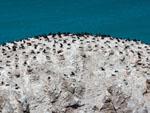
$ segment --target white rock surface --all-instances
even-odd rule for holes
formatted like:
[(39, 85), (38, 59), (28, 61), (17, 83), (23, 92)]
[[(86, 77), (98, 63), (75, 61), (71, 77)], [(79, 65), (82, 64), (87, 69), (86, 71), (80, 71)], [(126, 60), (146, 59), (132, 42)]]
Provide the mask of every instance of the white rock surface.
[(0, 46), (0, 113), (150, 113), (150, 45), (147, 45), (140, 42), (130, 41), (108, 37), (85, 35), (76, 35), (70, 34), (66, 35), (62, 34), (60, 35), (51, 35), (38, 38), (39, 39), (33, 38), (12, 43), (7, 43), (6, 45)]

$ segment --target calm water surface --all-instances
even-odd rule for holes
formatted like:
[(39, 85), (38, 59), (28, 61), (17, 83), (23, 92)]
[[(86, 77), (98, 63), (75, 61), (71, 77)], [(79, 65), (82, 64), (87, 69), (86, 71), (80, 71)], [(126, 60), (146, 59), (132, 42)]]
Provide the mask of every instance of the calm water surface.
[(35, 35), (47, 33), (52, 32), (83, 32), (98, 33), (102, 33), (111, 35), (115, 37), (123, 37), (128, 38), (126, 37), (136, 38), (150, 44), (150, 0), (0, 0), (0, 43), (14, 40), (23, 39), (27, 37), (31, 37)]

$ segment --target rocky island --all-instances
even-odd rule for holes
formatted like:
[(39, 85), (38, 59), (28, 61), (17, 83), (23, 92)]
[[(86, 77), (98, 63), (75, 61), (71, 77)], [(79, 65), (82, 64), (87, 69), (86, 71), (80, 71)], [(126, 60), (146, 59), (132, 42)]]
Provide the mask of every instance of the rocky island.
[(110, 36), (101, 36), (86, 34), (73, 34), (70, 33), (66, 34), (52, 34), (34, 37), (28, 39), (5, 44), (0, 46), (0, 113), (149, 113), (150, 111), (150, 45), (137, 41), (114, 38)]

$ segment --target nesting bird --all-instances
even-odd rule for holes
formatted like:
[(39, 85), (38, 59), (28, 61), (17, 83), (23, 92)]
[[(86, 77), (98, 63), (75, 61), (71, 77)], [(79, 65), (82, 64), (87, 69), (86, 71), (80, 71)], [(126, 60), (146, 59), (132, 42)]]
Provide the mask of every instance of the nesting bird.
[[(49, 35), (40, 35), (28, 40), (24, 40), (0, 46), (0, 99), (1, 97), (9, 104), (0, 103), (0, 108), (4, 111), (11, 110), (16, 113), (22, 113), (24, 108), (29, 113), (57, 113), (55, 112), (64, 113), (85, 113), (83, 112), (97, 113), (118, 112), (118, 113), (130, 111), (133, 112), (144, 112), (145, 109), (150, 111), (150, 100), (147, 99), (150, 95), (149, 90), (150, 64), (150, 46), (142, 43), (136, 40), (114, 38), (109, 35), (103, 35), (99, 34), (93, 35), (89, 33), (78, 33), (74, 34), (70, 33), (49, 33)], [(132, 104), (132, 106), (128, 105)]]

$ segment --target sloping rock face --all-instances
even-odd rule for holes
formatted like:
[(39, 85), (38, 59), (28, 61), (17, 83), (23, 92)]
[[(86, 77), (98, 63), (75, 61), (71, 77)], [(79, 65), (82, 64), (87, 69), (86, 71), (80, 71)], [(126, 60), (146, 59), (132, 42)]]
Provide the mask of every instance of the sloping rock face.
[(8, 43), (5, 45), (0, 47), (0, 113), (150, 113), (150, 45), (143, 44), (139, 42), (116, 39), (110, 37), (106, 37), (86, 35), (81, 36), (70, 34), (67, 35), (62, 34), (58, 35), (51, 35), (43, 37), (33, 38), (12, 43)]

